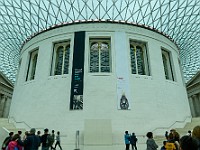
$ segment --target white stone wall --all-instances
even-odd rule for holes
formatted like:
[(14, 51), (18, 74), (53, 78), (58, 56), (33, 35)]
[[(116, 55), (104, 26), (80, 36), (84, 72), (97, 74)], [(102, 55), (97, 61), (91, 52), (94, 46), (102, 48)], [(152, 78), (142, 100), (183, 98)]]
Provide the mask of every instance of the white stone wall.
[[(107, 23), (91, 24), (79, 24), (62, 27), (45, 32), (33, 38), (26, 44), (21, 52), (21, 66), (18, 75), (18, 79), (15, 86), (10, 113), (10, 117), (14, 117), (18, 121), (25, 121), (29, 126), (39, 128), (44, 128), (48, 127), (49, 129), (60, 130), (62, 134), (66, 137), (68, 143), (73, 143), (76, 130), (80, 130), (82, 138), (84, 134), (84, 119), (111, 119), (113, 138), (113, 143), (123, 142), (123, 135), (125, 130), (129, 130), (130, 132), (134, 132), (139, 135), (143, 135), (150, 131), (155, 131), (156, 128), (169, 128), (175, 125), (176, 121), (180, 121), (184, 124), (187, 117), (191, 116), (185, 88), (178, 63), (179, 53), (175, 44), (165, 37), (153, 31), (138, 27), (129, 25)], [(117, 110), (116, 70), (115, 45), (122, 40), (126, 40), (124, 47), (129, 47), (129, 38), (141, 41), (147, 42), (149, 54), (149, 65), (151, 76), (143, 76), (131, 74), (131, 70), (129, 66), (130, 89), (131, 97), (131, 110)], [(83, 110), (69, 110), (70, 93), (71, 83), (72, 57), (74, 31), (86, 31), (84, 85), (83, 106)], [(112, 65), (112, 73), (99, 75), (100, 74), (90, 74), (88, 70), (89, 36), (105, 36), (111, 37)], [(51, 63), (53, 48), (52, 42), (61, 41), (67, 39), (71, 39), (70, 74), (61, 76), (50, 76)], [(172, 52), (173, 65), (175, 72), (175, 81), (170, 81), (165, 79), (161, 51), (162, 47)], [(39, 51), (35, 79), (31, 81), (25, 81), (27, 72), (28, 62), (28, 52), (39, 46)], [(124, 33), (119, 41), (114, 38), (119, 32)], [(130, 63), (129, 48), (125, 49), (128, 54), (127, 58)]]

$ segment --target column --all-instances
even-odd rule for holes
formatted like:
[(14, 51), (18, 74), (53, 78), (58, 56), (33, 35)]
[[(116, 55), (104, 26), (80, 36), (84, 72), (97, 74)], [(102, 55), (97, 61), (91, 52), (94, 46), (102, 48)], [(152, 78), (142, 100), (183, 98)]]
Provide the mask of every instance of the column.
[(200, 108), (199, 110), (200, 106), (199, 108), (200, 104), (199, 103), (197, 94), (193, 95), (192, 95), (194, 107), (195, 113), (195, 117), (196, 117), (200, 116)]
[(11, 100), (10, 98), (6, 96), (4, 105), (3, 118), (7, 118), (8, 117), (10, 108)]
[(197, 116), (200, 117), (200, 103), (199, 94), (200, 93), (196, 94), (196, 98), (197, 104), (196, 108), (197, 110)]
[(195, 108), (194, 107), (193, 98), (191, 96), (187, 99), (189, 100), (189, 104), (191, 112), (192, 117), (195, 117), (196, 115)]
[(0, 102), (0, 118), (4, 117), (3, 116), (4, 107), (5, 103), (5, 97), (6, 99), (5, 95), (2, 94), (0, 97), (1, 97)]

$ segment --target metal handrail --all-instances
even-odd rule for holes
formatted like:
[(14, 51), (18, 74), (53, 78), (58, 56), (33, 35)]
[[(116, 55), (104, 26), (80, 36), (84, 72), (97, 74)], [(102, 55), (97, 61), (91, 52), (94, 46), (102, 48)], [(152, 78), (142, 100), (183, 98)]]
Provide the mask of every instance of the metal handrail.
[[(16, 124), (21, 123), (22, 123), (28, 127), (30, 129), (34, 127), (32, 127), (25, 122), (23, 121), (15, 121), (17, 120), (13, 117), (8, 116), (8, 123), (11, 118)], [(37, 130), (43, 130), (45, 128), (41, 127), (43, 128), (39, 127), (41, 128), (34, 128)]]
[(168, 127), (158, 127), (151, 131), (153, 132), (159, 129), (169, 129), (173, 127), (171, 126), (173, 126), (177, 123), (182, 123), (186, 121), (186, 119), (191, 118), (193, 117), (191, 116), (186, 116), (184, 120), (182, 121), (176, 121)]
[(29, 129), (33, 128), (26, 123), (27, 122), (21, 121), (15, 121), (17, 120), (13, 117), (8, 116), (8, 123), (11, 118), (15, 123), (22, 123), (26, 125)]

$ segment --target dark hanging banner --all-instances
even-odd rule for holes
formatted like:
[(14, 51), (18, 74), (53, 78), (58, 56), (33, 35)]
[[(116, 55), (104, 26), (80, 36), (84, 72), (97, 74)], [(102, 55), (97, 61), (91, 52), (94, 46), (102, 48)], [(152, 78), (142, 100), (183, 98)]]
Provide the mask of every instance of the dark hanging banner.
[(74, 43), (73, 63), (72, 72), (71, 90), (70, 103), (70, 110), (84, 109), (83, 108), (83, 88), (84, 70), (84, 60), (85, 42), (85, 31), (81, 31), (79, 32), (75, 32)]

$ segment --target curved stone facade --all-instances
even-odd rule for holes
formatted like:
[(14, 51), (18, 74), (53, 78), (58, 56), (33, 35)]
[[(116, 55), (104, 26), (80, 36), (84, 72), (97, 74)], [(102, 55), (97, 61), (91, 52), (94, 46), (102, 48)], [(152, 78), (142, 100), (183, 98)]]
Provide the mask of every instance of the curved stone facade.
[[(14, 117), (16, 121), (25, 121), (30, 127), (41, 128), (48, 128), (61, 131), (71, 137), (75, 136), (76, 131), (79, 130), (82, 137), (87, 141), (86, 132), (88, 126), (88, 129), (92, 123), (94, 127), (99, 127), (96, 122), (101, 121), (98, 124), (107, 124), (108, 132), (112, 133), (112, 138), (111, 143), (124, 142), (120, 139), (126, 129), (142, 135), (149, 131), (154, 131), (160, 128), (169, 128), (178, 121), (183, 123), (191, 116), (185, 87), (182, 78), (179, 61), (179, 52), (177, 46), (170, 40), (161, 34), (151, 30), (131, 25), (112, 23), (98, 22), (100, 23), (82, 23), (59, 27), (42, 33), (36, 36), (26, 43), (21, 51), (20, 67), (16, 83), (10, 113), (10, 117)], [(65, 50), (61, 56), (55, 52), (60, 46)], [(66, 141), (70, 143), (73, 139)], [(60, 65), (66, 63), (67, 66)], [(61, 69), (59, 73), (59, 65)]]

